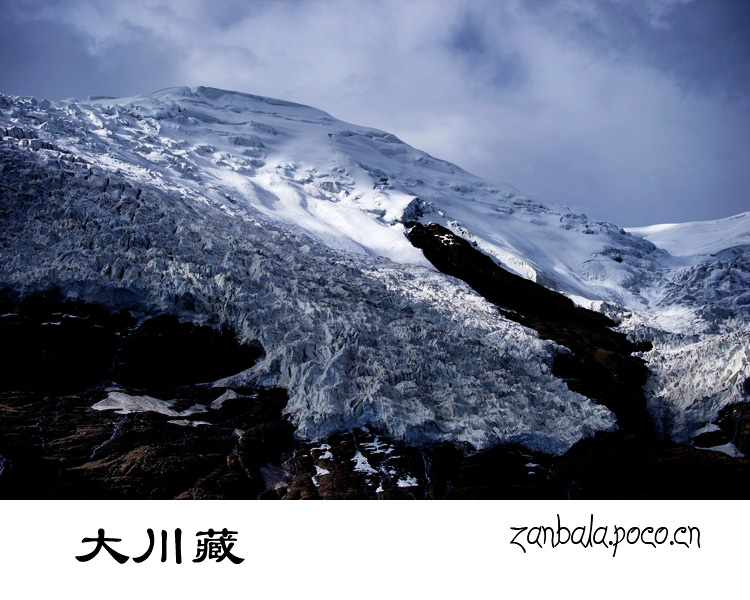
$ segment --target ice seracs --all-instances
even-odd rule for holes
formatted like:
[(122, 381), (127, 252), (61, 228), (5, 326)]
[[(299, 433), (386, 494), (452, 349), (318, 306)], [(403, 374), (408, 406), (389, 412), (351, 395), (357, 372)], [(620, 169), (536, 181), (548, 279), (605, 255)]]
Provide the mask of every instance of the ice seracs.
[(631, 316), (625, 324), (633, 336), (648, 337), (653, 341), (654, 349), (648, 356), (652, 375), (647, 385), (650, 409), (661, 432), (679, 442), (688, 442), (708, 424), (714, 421), (725, 406), (748, 400), (750, 371), (750, 212), (714, 221), (658, 225), (628, 229), (632, 234), (650, 241), (668, 253), (669, 259), (656, 283), (649, 292), (648, 308)]

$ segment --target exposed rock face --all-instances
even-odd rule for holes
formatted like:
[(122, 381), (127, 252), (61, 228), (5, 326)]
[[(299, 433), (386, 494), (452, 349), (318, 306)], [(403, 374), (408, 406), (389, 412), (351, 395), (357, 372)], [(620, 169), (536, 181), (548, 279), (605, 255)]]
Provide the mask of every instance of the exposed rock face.
[(111, 378), (131, 387), (147, 389), (169, 388), (180, 384), (213, 381), (244, 370), (254, 363), (262, 352), (261, 346), (243, 346), (238, 344), (233, 334), (226, 329), (216, 330), (207, 326), (197, 326), (191, 323), (180, 323), (177, 317), (172, 315), (164, 315), (148, 319), (123, 340), (116, 356), (116, 363), (111, 372)]
[[(718, 423), (724, 436), (722, 440), (723, 444), (729, 442), (734, 444), (738, 450), (747, 456), (750, 454), (750, 402), (731, 405), (726, 407), (721, 411)], [(694, 441), (695, 445), (701, 445), (695, 439)]]
[(174, 315), (162, 315), (146, 319), (140, 325), (127, 311), (111, 312), (104, 307), (76, 302), (64, 302), (52, 293), (28, 296), (17, 302), (7, 291), (3, 296), (6, 309), (0, 319), (0, 333), (4, 341), (0, 348), (0, 360), (5, 367), (0, 373), (0, 385), (3, 389), (57, 392), (75, 392), (105, 381), (113, 381), (132, 388), (152, 391), (187, 384), (213, 381), (249, 368), (263, 353), (259, 344), (240, 345), (230, 331), (180, 322)]

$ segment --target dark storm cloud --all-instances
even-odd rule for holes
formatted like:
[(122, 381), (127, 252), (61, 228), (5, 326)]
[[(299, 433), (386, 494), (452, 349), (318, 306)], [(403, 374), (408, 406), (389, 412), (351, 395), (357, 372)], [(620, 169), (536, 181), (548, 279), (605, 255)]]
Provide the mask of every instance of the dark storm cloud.
[(85, 31), (69, 23), (39, 17), (31, 8), (43, 2), (22, 3), (13, 10), (0, 12), (0, 53), (5, 59), (0, 62), (0, 80), (3, 93), (61, 99), (69, 97), (85, 97), (89, 95), (128, 95), (144, 89), (155, 89), (179, 83), (179, 77), (175, 79), (173, 64), (180, 59), (180, 50), (167, 47), (147, 29), (128, 23), (123, 23), (116, 38), (111, 39), (98, 48), (93, 37)]
[(237, 24), (250, 17), (262, 15), (266, 11), (269, 4), (268, 0), (219, 0), (221, 1), (206, 3), (200, 7), (203, 18), (215, 24), (220, 30), (227, 30), (237, 26)]
[(279, 0), (275, 1), (139, 0), (112, 2), (102, 0), (0, 0), (0, 91), (59, 99), (70, 96), (142, 94), (172, 85), (209, 85), (292, 100), (316, 106), (346, 120), (392, 131), (410, 143), (486, 177), (509, 182), (530, 193), (623, 225), (720, 217), (750, 209), (750, 147), (750, 53), (748, 49), (749, 3), (744, 0), (387, 0)]
[(9, 19), (6, 13), (0, 16), (0, 55), (7, 58), (0, 63), (0, 81), (2, 81), (3, 92), (21, 95), (39, 95), (55, 99), (63, 98), (74, 89), (80, 89), (79, 85), (93, 85), (99, 83), (96, 77), (89, 77), (91, 70), (86, 66), (78, 76), (74, 87), (70, 86), (70, 73), (73, 65), (88, 65), (90, 56), (80, 34), (71, 27), (44, 22), (34, 24), (22, 23)]
[(745, 97), (750, 89), (750, 3), (746, 0), (606, 0), (587, 7), (574, 3), (564, 3), (557, 0), (534, 0), (524, 4), (534, 16), (544, 20), (550, 29), (560, 34), (570, 35), (575, 41), (597, 52), (622, 60), (648, 64), (672, 76), (687, 89), (698, 92), (709, 90)]
[(475, 80), (482, 86), (504, 89), (522, 85), (528, 76), (528, 66), (519, 52), (505, 44), (503, 32), (488, 26), (480, 15), (469, 9), (456, 24), (447, 41), (447, 47), (459, 56), (463, 56), (464, 68), (471, 72)]

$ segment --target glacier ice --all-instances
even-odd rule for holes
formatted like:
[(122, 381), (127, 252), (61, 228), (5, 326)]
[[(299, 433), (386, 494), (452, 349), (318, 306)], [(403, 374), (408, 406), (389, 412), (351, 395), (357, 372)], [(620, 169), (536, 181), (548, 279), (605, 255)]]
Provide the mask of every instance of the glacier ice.
[(658, 230), (629, 232), (526, 196), (508, 185), (494, 185), (405, 144), (392, 134), (341, 122), (322, 111), (283, 101), (207, 88), (172, 88), (147, 96), (39, 103), (29, 98), (4, 97), (0, 107), (0, 229), (0, 282), (24, 293), (56, 286), (69, 296), (93, 302), (180, 314), (185, 319), (233, 326), (243, 340), (260, 340), (267, 352), (260, 363), (231, 381), (288, 388), (290, 417), (302, 438), (319, 439), (339, 430), (370, 425), (404, 441), (465, 443), (479, 450), (505, 441), (558, 454), (591, 433), (616, 427), (612, 413), (571, 391), (549, 371), (557, 347), (507, 319), (463, 284), (436, 272), (406, 238), (404, 222), (418, 218), (437, 222), (468, 239), (508, 269), (571, 296), (577, 302), (617, 315), (631, 336), (654, 340), (654, 351), (645, 356), (654, 374), (648, 386), (652, 411), (668, 434), (682, 439), (712, 419), (719, 407), (741, 398), (748, 357), (735, 348), (747, 348), (749, 295), (746, 226), (733, 221), (734, 243), (717, 248), (715, 235), (699, 257), (670, 252)]

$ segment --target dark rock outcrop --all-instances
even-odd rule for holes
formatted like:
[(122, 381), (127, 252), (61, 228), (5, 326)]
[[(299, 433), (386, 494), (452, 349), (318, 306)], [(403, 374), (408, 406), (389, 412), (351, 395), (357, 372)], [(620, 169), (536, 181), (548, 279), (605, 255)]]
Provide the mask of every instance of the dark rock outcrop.
[(319, 444), (298, 444), (294, 457), (286, 463), (290, 483), (284, 489), (284, 498), (366, 499), (660, 499), (744, 499), (750, 486), (750, 460), (662, 441), (646, 441), (633, 435), (603, 434), (581, 441), (561, 457), (536, 453), (515, 445), (499, 446), (483, 452), (466, 454), (459, 448), (449, 445), (421, 448), (406, 446), (369, 431), (358, 430), (335, 435)]
[(409, 230), (409, 239), (442, 272), (464, 281), (478, 293), (497, 306), (504, 316), (537, 331), (542, 338), (551, 339), (570, 350), (570, 354), (559, 354), (554, 361), (553, 373), (565, 379), (569, 388), (602, 404), (614, 412), (621, 430), (654, 436), (653, 426), (647, 410), (643, 389), (649, 371), (642, 359), (632, 356), (632, 352), (648, 350), (650, 346), (634, 344), (624, 334), (611, 330), (617, 324), (604, 315), (577, 306), (567, 297), (505, 270), (467, 241), (438, 224), (421, 225), (417, 223)]
[(0, 364), (6, 365), (0, 372), (0, 389), (45, 391), (52, 393), (72, 393), (106, 381), (112, 381), (135, 389), (157, 391), (187, 384), (213, 381), (249, 368), (263, 352), (259, 344), (241, 345), (229, 330), (183, 323), (174, 315), (160, 315), (147, 319), (139, 325), (127, 310), (113, 312), (100, 306), (62, 300), (53, 293), (32, 295), (16, 301), (7, 292), (4, 296), (5, 310), (0, 317)]
[(746, 455), (750, 454), (750, 402), (746, 402), (727, 406), (721, 412), (717, 422), (722, 432), (725, 436), (725, 442), (730, 442), (734, 444), (739, 451)]
[(176, 385), (212, 381), (241, 371), (252, 365), (262, 353), (260, 346), (243, 346), (237, 342), (232, 332), (225, 329), (217, 330), (207, 326), (197, 326), (191, 323), (181, 323), (174, 315), (161, 315), (145, 321), (123, 340), (116, 353), (115, 364), (109, 374), (113, 380), (132, 387), (152, 390), (172, 387)]

